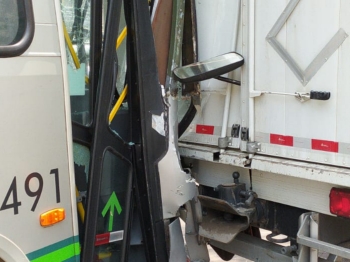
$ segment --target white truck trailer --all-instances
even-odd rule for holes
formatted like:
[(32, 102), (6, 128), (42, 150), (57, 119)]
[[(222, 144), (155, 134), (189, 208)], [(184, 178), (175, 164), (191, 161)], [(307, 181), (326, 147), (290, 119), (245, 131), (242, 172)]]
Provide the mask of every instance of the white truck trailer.
[[(193, 64), (188, 76), (182, 74), (186, 67), (174, 70), (180, 82), (200, 81), (200, 95), (192, 95), (192, 105), (188, 106), (188, 101), (180, 101), (185, 111), (196, 110), (195, 116), (179, 139), (179, 151), (182, 157), (184, 167), (190, 169), (199, 186), (199, 199), (204, 210), (197, 231), (199, 238), (213, 246), (225, 259), (231, 257), (228, 253), (237, 254), (255, 261), (347, 261), (350, 257), (348, 242), (350, 238), (349, 165), (350, 122), (348, 118), (350, 90), (350, 66), (349, 15), (350, 5), (349, 1), (277, 0), (206, 1), (196, 0), (198, 60), (207, 62)], [(212, 57), (234, 51), (244, 57), (244, 65), (224, 77), (222, 81), (206, 77), (213, 63)], [(251, 226), (265, 228), (272, 231), (267, 238), (271, 244), (257, 240), (258, 232), (240, 233)], [(288, 243), (286, 248), (274, 244), (283, 242)]]

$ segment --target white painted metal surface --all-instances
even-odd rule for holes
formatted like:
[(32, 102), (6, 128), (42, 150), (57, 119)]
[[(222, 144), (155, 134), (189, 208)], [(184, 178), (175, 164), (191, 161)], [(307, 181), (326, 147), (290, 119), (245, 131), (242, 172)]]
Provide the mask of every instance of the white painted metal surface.
[[(350, 20), (345, 10), (349, 10), (350, 6), (348, 1), (314, 0), (304, 1), (306, 0), (278, 1), (273, 0), (261, 2), (255, 2), (255, 72), (254, 89), (260, 91), (271, 91), (292, 93), (296, 92), (325, 91), (332, 93), (330, 99), (326, 101), (312, 100), (302, 103), (292, 97), (271, 95), (265, 95), (255, 98), (254, 122), (255, 126), (255, 141), (261, 139), (261, 134), (276, 134), (282, 136), (277, 138), (284, 140), (284, 136), (292, 137), (290, 143), (284, 144), (270, 138), (262, 142), (262, 150), (264, 154), (341, 166), (350, 166), (350, 155), (340, 149), (340, 144), (349, 144), (349, 138), (350, 126), (345, 113), (350, 104), (346, 98), (350, 96), (348, 85), (350, 77), (345, 74), (349, 67), (350, 40), (346, 37), (350, 30)], [(283, 56), (276, 51), (270, 43), (272, 31), (280, 23), (281, 27), (276, 36), (276, 40), (290, 57)], [(306, 75), (302, 83), (289, 60), (293, 60)], [(340, 30), (344, 32), (341, 42), (332, 43), (327, 47), (333, 37)], [(285, 19), (278, 18), (283, 14), (289, 13), (285, 8), (292, 3), (295, 7)], [(320, 61), (319, 56), (327, 53), (323, 50), (325, 46), (334, 53), (328, 52), (329, 56), (323, 57)], [(300, 139), (309, 139), (304, 143), (299, 143)]]
[[(242, 69), (242, 87), (233, 86), (232, 90), (228, 126), (223, 130), (220, 120), (224, 113), (225, 96), (218, 93), (202, 93), (202, 108), (180, 141), (216, 146), (219, 136), (226, 132), (229, 137), (232, 124), (239, 124), (243, 127), (249, 127), (250, 140), (262, 142), (261, 154), (272, 156), (346, 167), (350, 167), (350, 125), (347, 118), (350, 77), (346, 72), (350, 65), (350, 38), (346, 37), (350, 30), (350, 23), (346, 10), (350, 9), (349, 1), (314, 0), (310, 1), (302, 0), (282, 1), (274, 0), (261, 2), (242, 0), (239, 31), (237, 33), (240, 42), (239, 46), (245, 59), (245, 64)], [(307, 84), (301, 82), (290, 67), (269, 43), (269, 34), (277, 23), (282, 25), (275, 38), (295, 61), (303, 71), (320, 55), (340, 29), (344, 32), (344, 40), (331, 47), (330, 57), (324, 57), (325, 61), (321, 63)], [(293, 97), (286, 96), (266, 95), (253, 98), (247, 94), (253, 91), (295, 92), (326, 91), (331, 93), (331, 99), (324, 101), (312, 100), (302, 103)], [(213, 31), (199, 31), (199, 46), (206, 52), (211, 52), (209, 36)], [(205, 0), (198, 1), (198, 15), (204, 17), (209, 8)], [(285, 20), (279, 18), (291, 2), (296, 6)], [(205, 133), (207, 127), (212, 127), (213, 133)], [(241, 150), (245, 150), (247, 146), (241, 141)], [(221, 41), (228, 41), (222, 36)], [(216, 28), (225, 28), (217, 25)], [(204, 126), (201, 130), (198, 126)], [(228, 146), (234, 148), (233, 144)]]
[(175, 98), (168, 94), (169, 113), (167, 126), (170, 126), (169, 131), (169, 136), (168, 149), (164, 157), (159, 161), (158, 166), (160, 176), (161, 192), (163, 207), (163, 219), (176, 217), (179, 207), (183, 205), (195, 196), (196, 188), (195, 180), (191, 178), (191, 175), (183, 171), (180, 163), (180, 159), (178, 151), (177, 132), (177, 111), (177, 102)]
[[(240, 87), (213, 79), (200, 82), (202, 94), (201, 95), (201, 111), (199, 111), (191, 126), (189, 127), (181, 138), (184, 141), (214, 145), (218, 145), (218, 138), (226, 136), (227, 132), (230, 133), (232, 122), (241, 123), (239, 112), (240, 104)], [(198, 55), (200, 61), (229, 52), (236, 51), (240, 48), (238, 30), (240, 23), (240, 0), (233, 1), (227, 0), (216, 2), (205, 0), (196, 0), (196, 7), (198, 30)], [(196, 124), (201, 125), (209, 125), (219, 127), (215, 130), (215, 134), (210, 135), (196, 132)], [(228, 78), (239, 79), (239, 68), (236, 73), (229, 73)], [(236, 115), (231, 113), (236, 111)]]
[(1, 245), (0, 252), (0, 257), (3, 261), (10, 262), (29, 262), (28, 258), (25, 255), (17, 245), (8, 238), (2, 235), (0, 235), (0, 247)]
[[(224, 114), (225, 97), (217, 90), (225, 90), (213, 81), (210, 87), (203, 85), (201, 110), (186, 132), (181, 138), (180, 152), (189, 166), (193, 166), (192, 170), (197, 183), (214, 188), (221, 184), (232, 183), (232, 172), (237, 171), (241, 174), (240, 181), (251, 187), (261, 199), (329, 215), (329, 193), (332, 187), (350, 187), (350, 124), (348, 120), (350, 89), (350, 39), (348, 35), (350, 31), (350, 2), (345, 0), (273, 0), (259, 1), (241, 0), (240, 25), (237, 34), (239, 41), (238, 48), (246, 60), (241, 72), (241, 87), (233, 86), (227, 127), (220, 122)], [(245, 144), (241, 141), (240, 151), (234, 150), (231, 144), (224, 153), (217, 146), (217, 140), (224, 132), (230, 137), (232, 124), (238, 124), (242, 127), (249, 127), (249, 135), (250, 141), (262, 142), (262, 153), (242, 156), (246, 149)], [(292, 93), (299, 92), (306, 93), (313, 90), (331, 92), (330, 100), (310, 100), (303, 103), (290, 96), (263, 95), (258, 97), (253, 96), (254, 91), (266, 91)], [(209, 53), (212, 45), (202, 44), (200, 37), (198, 44)], [(278, 51), (268, 40), (275, 40), (282, 47)], [(286, 6), (294, 4), (289, 16)], [(212, 21), (202, 21), (208, 29)], [(207, 39), (212, 31), (207, 30)], [(196, 0), (201, 4), (204, 0)]]
[[(196, 8), (198, 32), (198, 56), (199, 62), (225, 53), (235, 51), (238, 37), (237, 33), (235, 29), (238, 27), (240, 10), (240, 0), (224, 0), (218, 1), (200, 0), (196, 0)], [(226, 90), (227, 83), (213, 79), (201, 82), (201, 90), (213, 91), (221, 89), (224, 93)]]
[[(262, 142), (262, 154), (301, 160), (350, 167), (350, 161), (350, 125), (346, 115), (348, 103), (350, 77), (346, 72), (349, 67), (350, 39), (346, 36), (350, 32), (349, 19), (345, 10), (350, 7), (348, 2), (339, 0), (335, 2), (330, 0), (314, 1), (301, 0), (283, 1), (273, 0), (265, 2), (258, 2), (243, 0), (241, 6), (240, 25), (233, 38), (239, 41), (238, 48), (245, 58), (245, 64), (242, 69), (242, 87), (232, 86), (231, 101), (229, 107), (225, 101), (224, 88), (220, 83), (212, 81), (208, 90), (206, 82), (202, 82), (202, 100), (201, 109), (192, 124), (181, 138), (182, 141), (211, 145), (217, 145), (217, 139), (225, 133), (229, 135), (233, 124), (238, 124), (242, 127), (249, 127), (250, 140)], [(223, 25), (209, 19), (209, 12), (215, 12), (219, 7), (211, 7), (206, 0), (198, 1), (199, 41), (199, 53), (206, 56), (215, 55), (213, 50), (220, 49), (229, 42), (230, 34), (222, 35), (217, 30), (228, 32), (235, 31), (234, 21), (223, 20)], [(256, 91), (268, 91), (292, 93), (296, 92), (325, 91), (332, 93), (330, 99), (325, 101), (312, 100), (302, 103), (293, 97), (272, 95), (264, 95), (254, 98), (248, 94), (248, 90), (252, 94)], [(268, 35), (276, 31), (274, 38), (289, 55), (301, 70), (304, 70), (309, 77), (305, 78), (308, 83), (301, 83), (290, 64), (274, 48), (269, 42), (272, 38)], [(197, 130), (197, 125), (214, 126), (216, 131), (208, 134)], [(279, 18), (290, 3), (294, 3), (295, 8), (291, 9), (290, 16)], [(225, 108), (231, 108), (226, 128)], [(281, 142), (270, 139), (271, 134), (276, 135)], [(291, 143), (282, 142), (286, 137), (292, 139)], [(241, 150), (246, 150), (245, 142), (241, 142)], [(331, 40), (341, 36), (342, 40)], [(227, 10), (231, 8), (226, 2)], [(280, 29), (272, 30), (278, 25)], [(327, 56), (320, 60), (321, 55)], [(234, 148), (234, 144), (228, 146)], [(219, 90), (223, 92), (214, 93)]]
[[(0, 233), (13, 242), (21, 252), (27, 255), (57, 242), (71, 238), (67, 246), (74, 242), (73, 238), (78, 236), (78, 230), (76, 220), (76, 202), (75, 197), (71, 134), (70, 103), (66, 71), (66, 59), (59, 0), (53, 1), (37, 0), (33, 2), (35, 22), (35, 35), (31, 46), (22, 56), (12, 58), (0, 59), (0, 114), (2, 125), (0, 132), (0, 146), (2, 150), (0, 171), (2, 175), (0, 187), (0, 204), (18, 204), (17, 209), (10, 207), (0, 210)], [(53, 226), (45, 228), (40, 225), (40, 214), (55, 208), (64, 208), (66, 213), (66, 219)], [(39, 192), (40, 184), (42, 188), (41, 196), (30, 195), (30, 192)], [(37, 197), (38, 201), (36, 206), (32, 205)], [(16, 185), (10, 190), (10, 184)], [(6, 201), (6, 195), (10, 193), (9, 197)], [(14, 253), (9, 255), (17, 258)], [(75, 250), (77, 255), (80, 250)], [(20, 259), (13, 261), (25, 261)]]

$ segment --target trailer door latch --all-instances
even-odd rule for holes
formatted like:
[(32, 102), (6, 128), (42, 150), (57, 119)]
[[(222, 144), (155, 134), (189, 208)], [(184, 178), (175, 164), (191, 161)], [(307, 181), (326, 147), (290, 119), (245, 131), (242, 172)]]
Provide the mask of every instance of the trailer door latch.
[(258, 91), (254, 90), (256, 91), (250, 92), (250, 97), (257, 97), (263, 95), (277, 95), (294, 96), (298, 101), (303, 102), (310, 100), (321, 100), (325, 101), (330, 99), (331, 94), (330, 92), (320, 91), (301, 92), (289, 93), (280, 92), (264, 91)]

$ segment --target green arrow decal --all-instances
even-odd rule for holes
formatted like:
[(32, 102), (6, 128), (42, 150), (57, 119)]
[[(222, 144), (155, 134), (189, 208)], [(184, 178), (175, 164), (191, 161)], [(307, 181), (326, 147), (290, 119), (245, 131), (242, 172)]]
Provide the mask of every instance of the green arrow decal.
[(102, 211), (102, 215), (104, 218), (109, 209), (110, 216), (109, 218), (109, 222), (108, 231), (112, 231), (113, 226), (114, 208), (116, 208), (119, 215), (122, 211), (122, 209), (121, 207), (118, 199), (115, 193), (116, 192), (113, 192), (110, 197), (103, 210)]

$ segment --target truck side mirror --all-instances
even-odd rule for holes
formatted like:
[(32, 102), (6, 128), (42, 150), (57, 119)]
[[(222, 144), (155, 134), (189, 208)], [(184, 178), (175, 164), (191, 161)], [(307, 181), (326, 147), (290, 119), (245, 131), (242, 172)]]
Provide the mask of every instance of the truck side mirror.
[(179, 82), (183, 83), (187, 83), (201, 81), (206, 80), (212, 78), (217, 78), (221, 75), (227, 73), (236, 69), (240, 67), (244, 64), (244, 58), (239, 54), (234, 52), (230, 52), (225, 54), (214, 57), (204, 61), (200, 62), (193, 63), (188, 65), (176, 68), (173, 71), (175, 77)]

